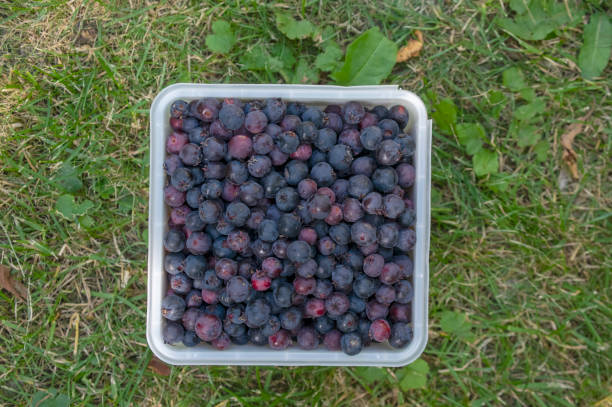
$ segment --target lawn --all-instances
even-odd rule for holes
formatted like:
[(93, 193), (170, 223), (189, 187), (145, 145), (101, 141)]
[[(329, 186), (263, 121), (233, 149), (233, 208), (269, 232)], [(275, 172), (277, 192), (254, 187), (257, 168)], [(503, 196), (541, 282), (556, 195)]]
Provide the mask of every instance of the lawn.
[[(309, 1), (267, 4), (254, 1), (5, 1), (0, 3), (0, 264), (26, 287), (24, 299), (0, 289), (0, 405), (58, 405), (191, 405), (230, 406), (512, 405), (535, 406), (611, 405), (612, 401), (611, 313), (612, 259), (612, 117), (610, 64), (600, 75), (588, 80), (579, 60), (586, 25), (596, 15), (610, 11), (603, 1), (564, 0), (544, 9), (527, 1)], [(327, 66), (316, 56), (338, 53), (329, 42), (339, 44), (341, 61), (348, 44), (372, 26), (401, 47), (420, 30), (425, 38), (420, 55), (396, 64), (382, 83), (397, 84), (422, 96), (433, 116), (429, 345), (417, 363), (402, 369), (346, 368), (172, 367), (166, 376), (147, 367), (152, 357), (145, 339), (148, 191), (148, 115), (151, 101), (162, 88), (176, 82), (223, 83), (334, 83)], [(562, 138), (572, 123), (579, 127), (573, 146), (577, 156), (576, 174), (564, 164)], [(277, 13), (312, 23), (288, 24), (299, 38), (289, 39), (276, 18)]]

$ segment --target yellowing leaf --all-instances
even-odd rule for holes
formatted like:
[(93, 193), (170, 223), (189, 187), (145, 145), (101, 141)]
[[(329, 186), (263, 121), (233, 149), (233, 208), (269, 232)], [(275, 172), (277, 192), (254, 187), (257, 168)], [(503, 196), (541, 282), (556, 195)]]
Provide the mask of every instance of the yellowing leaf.
[(406, 46), (402, 47), (397, 53), (396, 62), (403, 62), (413, 57), (419, 56), (420, 52), (423, 47), (423, 33), (419, 30), (415, 30), (416, 40), (412, 39), (409, 40)]

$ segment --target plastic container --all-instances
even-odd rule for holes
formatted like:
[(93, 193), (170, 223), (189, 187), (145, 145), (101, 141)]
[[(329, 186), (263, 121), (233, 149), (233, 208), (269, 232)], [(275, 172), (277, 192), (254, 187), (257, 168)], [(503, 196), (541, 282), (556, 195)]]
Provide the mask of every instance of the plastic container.
[[(160, 359), (167, 363), (177, 365), (278, 365), (297, 366), (314, 365), (337, 366), (403, 366), (417, 359), (426, 346), (428, 329), (428, 269), (430, 222), (430, 190), (431, 122), (427, 117), (426, 107), (417, 95), (394, 86), (370, 86), (348, 87), (309, 85), (190, 84), (174, 84), (163, 89), (153, 101), (150, 112), (150, 181), (147, 328), (147, 340), (152, 352)], [(413, 281), (414, 293), (412, 312), (414, 339), (405, 349), (395, 349), (386, 344), (371, 345), (355, 356), (349, 356), (340, 351), (329, 351), (321, 347), (316, 350), (305, 351), (293, 346), (282, 352), (252, 345), (232, 346), (222, 352), (206, 345), (188, 348), (181, 345), (166, 345), (162, 338), (163, 319), (161, 315), (161, 302), (167, 288), (167, 280), (163, 266), (163, 239), (167, 226), (167, 212), (163, 198), (163, 189), (166, 177), (162, 167), (165, 156), (165, 141), (169, 131), (169, 107), (177, 99), (191, 100), (204, 97), (255, 99), (278, 97), (286, 101), (297, 101), (313, 105), (340, 104), (353, 100), (362, 102), (368, 106), (381, 104), (389, 107), (396, 104), (404, 105), (410, 113), (409, 132), (414, 136), (416, 144), (414, 163), (416, 175), (412, 198), (416, 209), (416, 244), (412, 254), (414, 265)]]

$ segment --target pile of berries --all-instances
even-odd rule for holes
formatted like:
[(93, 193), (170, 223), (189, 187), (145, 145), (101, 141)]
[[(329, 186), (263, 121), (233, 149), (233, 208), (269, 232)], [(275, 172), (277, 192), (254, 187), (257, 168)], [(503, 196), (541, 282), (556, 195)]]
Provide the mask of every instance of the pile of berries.
[(415, 211), (409, 194), (416, 175), (412, 163), (415, 145), (413, 137), (404, 133), (410, 117), (404, 106), (366, 108), (358, 101), (321, 108), (277, 99), (244, 101), (233, 99), (206, 98), (189, 102), (178, 100), (172, 104), (170, 114), (171, 133), (167, 139), (164, 168), (169, 178), (163, 194), (169, 209), (168, 231), (164, 238), (165, 256), (164, 265), (169, 281), (169, 290), (162, 303), (165, 343), (193, 346), (205, 341), (221, 351), (232, 344), (254, 344), (282, 350), (294, 343), (302, 349), (314, 349), (321, 345), (353, 356), (374, 341), (400, 348), (412, 341), (411, 314), (413, 263), (409, 255), (415, 243)]

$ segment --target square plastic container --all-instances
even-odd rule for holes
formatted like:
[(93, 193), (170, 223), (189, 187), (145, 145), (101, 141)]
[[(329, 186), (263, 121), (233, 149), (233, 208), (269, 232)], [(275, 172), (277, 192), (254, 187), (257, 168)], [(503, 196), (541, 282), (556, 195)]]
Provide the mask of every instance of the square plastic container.
[[(148, 284), (147, 321), (146, 331), (149, 347), (157, 357), (167, 363), (177, 365), (275, 365), (299, 366), (314, 365), (337, 366), (403, 366), (417, 359), (426, 346), (428, 329), (428, 269), (430, 222), (430, 190), (431, 122), (427, 117), (426, 107), (417, 95), (394, 86), (371, 86), (349, 87), (314, 85), (186, 84), (174, 84), (163, 89), (153, 101), (150, 112), (150, 173)], [(328, 351), (321, 346), (315, 350), (305, 351), (293, 345), (283, 352), (252, 345), (232, 345), (227, 350), (219, 351), (207, 345), (189, 347), (165, 344), (162, 338), (163, 319), (161, 313), (161, 303), (167, 289), (167, 280), (163, 265), (164, 254), (163, 238), (167, 229), (168, 214), (164, 203), (163, 190), (166, 178), (163, 167), (166, 154), (165, 141), (170, 131), (169, 122), (169, 107), (176, 99), (191, 100), (204, 97), (255, 99), (277, 97), (287, 101), (297, 101), (312, 105), (340, 104), (350, 101), (359, 101), (370, 107), (379, 104), (389, 107), (398, 104), (405, 106), (410, 113), (409, 132), (415, 138), (416, 146), (414, 162), (416, 176), (412, 196), (416, 211), (415, 231), (417, 240), (411, 256), (414, 262), (413, 282), (414, 294), (412, 309), (412, 324), (414, 335), (412, 342), (404, 349), (395, 349), (386, 344), (371, 345), (355, 356), (349, 356), (340, 351)]]

